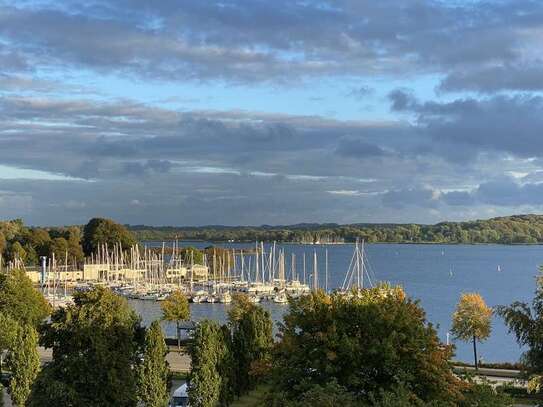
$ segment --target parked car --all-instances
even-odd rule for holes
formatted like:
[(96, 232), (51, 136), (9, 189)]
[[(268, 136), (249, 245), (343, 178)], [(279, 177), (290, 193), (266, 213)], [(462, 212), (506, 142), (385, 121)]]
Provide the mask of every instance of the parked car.
[(188, 387), (187, 382), (185, 382), (175, 390), (170, 401), (169, 407), (190, 407), (189, 403), (188, 394)]

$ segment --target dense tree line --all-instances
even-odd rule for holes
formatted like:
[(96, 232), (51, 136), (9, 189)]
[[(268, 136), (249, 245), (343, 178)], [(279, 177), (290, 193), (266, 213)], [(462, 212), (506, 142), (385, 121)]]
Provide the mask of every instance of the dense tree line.
[(354, 224), (348, 225), (326, 224), (304, 224), (288, 226), (235, 227), (213, 226), (180, 228), (170, 227), (131, 226), (129, 227), (139, 240), (192, 239), (214, 241), (268, 241), (310, 243), (328, 243), (351, 242), (361, 239), (371, 243), (379, 242), (398, 243), (471, 243), (523, 244), (543, 243), (543, 215), (517, 215), (513, 216), (464, 222), (442, 222), (434, 225), (414, 224)]
[(201, 321), (197, 326), (190, 349), (192, 368), (190, 376), (189, 398), (191, 406), (200, 407), (229, 406), (235, 398), (247, 393), (268, 376), (271, 368), (271, 353), (273, 345), (272, 332), (272, 320), (270, 314), (261, 307), (250, 302), (246, 295), (234, 295), (232, 306), (228, 314), (228, 324), (220, 326), (217, 322), (208, 320)]
[(124, 250), (137, 243), (135, 237), (122, 225), (118, 224), (111, 220), (100, 218), (93, 218), (84, 226), (53, 227), (41, 228), (25, 226), (21, 219), (0, 222), (0, 254), (4, 263), (16, 261), (23, 265), (32, 266), (38, 265), (40, 256), (54, 257), (61, 264), (66, 261), (70, 264), (76, 264), (81, 262), (85, 256), (95, 252), (99, 245), (107, 245), (110, 249), (119, 243)]

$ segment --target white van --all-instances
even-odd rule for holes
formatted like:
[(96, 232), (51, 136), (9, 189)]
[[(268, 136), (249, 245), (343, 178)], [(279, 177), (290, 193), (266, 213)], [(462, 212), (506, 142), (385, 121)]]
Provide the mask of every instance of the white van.
[(169, 407), (190, 407), (188, 401), (188, 391), (187, 393), (188, 387), (186, 382), (185, 382), (175, 390), (170, 401)]

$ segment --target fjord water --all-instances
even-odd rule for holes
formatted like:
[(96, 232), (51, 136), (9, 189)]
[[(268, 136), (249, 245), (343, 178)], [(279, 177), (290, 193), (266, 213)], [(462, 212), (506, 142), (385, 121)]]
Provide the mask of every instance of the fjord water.
[[(533, 297), (538, 266), (543, 264), (543, 247), (532, 245), (442, 245), (400, 244), (366, 244), (365, 249), (369, 263), (377, 281), (387, 281), (393, 284), (400, 284), (412, 298), (419, 299), (427, 314), (428, 320), (438, 327), (438, 334), (444, 343), (451, 324), (451, 317), (461, 292), (479, 292), (490, 306), (505, 305), (515, 301), (530, 302)], [(324, 286), (325, 251), (328, 251), (329, 289), (341, 287), (354, 250), (351, 244), (325, 245), (279, 244), (278, 248), (284, 248), (288, 267), (291, 253), (296, 254), (298, 275), (302, 273), (302, 254), (306, 252), (307, 276), (311, 273), (313, 252), (317, 252), (320, 285)], [(487, 341), (478, 345), (478, 352), (485, 362), (500, 361), (517, 362), (522, 351), (499, 317), (494, 317), (493, 322), (493, 333)], [(212, 318), (224, 322), (227, 306), (220, 304), (191, 304), (192, 319)], [(158, 302), (130, 301), (146, 323), (161, 317)], [(456, 341), (456, 360), (472, 361), (472, 345)], [(288, 306), (271, 303), (261, 303), (271, 311), (274, 320), (280, 320)], [(251, 244), (230, 243), (216, 245), (238, 249), (255, 247)], [(190, 245), (201, 248), (211, 246), (210, 242), (183, 242), (183, 246)], [(174, 335), (173, 326), (166, 326), (167, 334)], [(146, 242), (150, 246), (155, 246), (155, 242)]]

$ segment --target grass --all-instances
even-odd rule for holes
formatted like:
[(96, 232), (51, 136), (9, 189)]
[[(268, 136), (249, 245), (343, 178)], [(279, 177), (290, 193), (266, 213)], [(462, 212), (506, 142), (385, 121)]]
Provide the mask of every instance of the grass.
[(174, 372), (170, 371), (170, 378), (173, 380), (187, 380), (189, 375), (188, 372)]
[(271, 387), (268, 385), (260, 385), (254, 390), (238, 399), (231, 404), (231, 407), (260, 407), (265, 405), (265, 399)]

